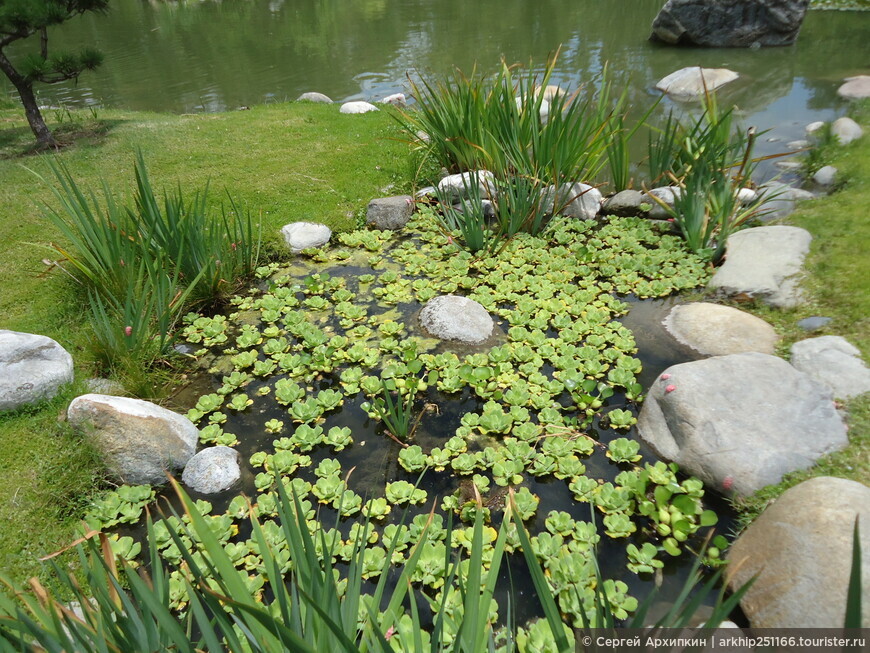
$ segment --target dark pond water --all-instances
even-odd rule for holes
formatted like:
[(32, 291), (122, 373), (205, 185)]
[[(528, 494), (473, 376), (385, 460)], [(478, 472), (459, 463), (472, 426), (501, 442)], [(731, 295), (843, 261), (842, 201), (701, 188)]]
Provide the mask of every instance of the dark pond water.
[(98, 47), (107, 57), (99, 71), (83, 75), (77, 83), (40, 87), (40, 99), (44, 104), (79, 106), (95, 105), (170, 112), (221, 111), (258, 103), (296, 99), (303, 92), (317, 90), (337, 100), (381, 98), (394, 92), (407, 91), (407, 78), (423, 72), (447, 73), (454, 65), (469, 71), (476, 62), (482, 71), (494, 71), (503, 56), (510, 62), (543, 62), (549, 54), (562, 47), (555, 81), (571, 88), (591, 79), (608, 63), (611, 74), (626, 80), (632, 104), (642, 110), (656, 95), (654, 82), (676, 69), (689, 65), (726, 66), (740, 73), (743, 78), (725, 88), (722, 98), (738, 105), (748, 121), (784, 142), (802, 137), (803, 125), (843, 110), (834, 92), (843, 76), (866, 72), (867, 39), (870, 35), (870, 12), (810, 11), (796, 46), (761, 50), (675, 49), (648, 43), (649, 28), (662, 0), (475, 0), (276, 0), (114, 0), (107, 16), (85, 16), (61, 26), (51, 38), (54, 46), (85, 43)]

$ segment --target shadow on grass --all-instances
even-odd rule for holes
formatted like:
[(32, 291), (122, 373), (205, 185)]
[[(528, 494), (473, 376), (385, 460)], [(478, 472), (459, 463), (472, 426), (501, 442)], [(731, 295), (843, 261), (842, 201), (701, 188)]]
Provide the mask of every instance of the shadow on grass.
[[(124, 121), (119, 119), (102, 119), (76, 120), (56, 125), (52, 128), (52, 132), (59, 145), (59, 149), (64, 149), (78, 145), (98, 146), (102, 144), (109, 133)], [(43, 153), (47, 151), (37, 145), (32, 132), (27, 125), (21, 125), (0, 130), (0, 160), (9, 160)]]

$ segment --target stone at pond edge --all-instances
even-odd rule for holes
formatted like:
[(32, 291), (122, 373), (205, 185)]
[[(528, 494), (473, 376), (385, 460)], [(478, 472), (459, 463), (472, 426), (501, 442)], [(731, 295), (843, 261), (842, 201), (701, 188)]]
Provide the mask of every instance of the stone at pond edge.
[(614, 215), (622, 217), (629, 217), (642, 215), (644, 213), (639, 206), (644, 202), (644, 194), (640, 191), (627, 189), (619, 192), (605, 200), (602, 207), (603, 211), (606, 215)]
[(831, 390), (834, 397), (846, 399), (870, 392), (870, 371), (864, 363), (859, 350), (842, 337), (829, 335), (801, 340), (791, 346), (791, 364), (797, 369)]
[(321, 93), (317, 92), (307, 92), (300, 95), (297, 99), (297, 101), (306, 101), (310, 102), (319, 103), (331, 104), (333, 101), (327, 96)]
[(421, 310), (420, 317), (422, 327), (432, 335), (442, 340), (452, 340), (473, 344), (483, 342), (492, 334), (493, 326), (493, 320), (484, 307), (477, 302), (468, 298), (454, 295), (447, 295), (433, 298), (428, 301)]
[(724, 68), (711, 69), (694, 66), (683, 68), (672, 73), (663, 78), (656, 84), (656, 88), (679, 100), (698, 100), (704, 97), (705, 92), (710, 92), (737, 79), (739, 75), (735, 72)]
[(437, 186), (439, 192), (445, 195), (450, 199), (463, 198), (468, 197), (468, 189), (471, 185), (474, 178), (476, 175), (481, 199), (494, 198), (496, 191), (493, 172), (485, 170), (479, 170), (458, 174), (448, 175), (441, 179)]
[(182, 481), (188, 488), (203, 494), (215, 494), (230, 488), (240, 479), (241, 475), (239, 464), (240, 457), (238, 451), (230, 447), (222, 446), (212, 446), (204, 449), (195, 454), (188, 462), (184, 469), (182, 476)]
[(841, 117), (834, 121), (831, 126), (831, 136), (835, 139), (842, 145), (846, 145), (860, 138), (863, 134), (863, 129), (852, 119), (848, 117)]
[(679, 196), (681, 189), (676, 186), (668, 186), (651, 189), (648, 193), (643, 193), (642, 202), (651, 205), (647, 216), (654, 219), (666, 219), (671, 217), (670, 213), (653, 198), (657, 198), (670, 207), (674, 206), (675, 199)]
[(757, 578), (741, 600), (741, 607), (753, 628), (843, 628), (847, 591), (851, 567), (854, 525), (856, 516), (860, 516), (862, 563), (861, 577), (863, 590), (862, 623), (870, 623), (870, 601), (866, 600), (870, 577), (870, 488), (856, 481), (830, 477), (818, 477), (803, 482), (787, 490), (752, 523), (733, 544), (728, 553), (729, 567), (726, 576), (731, 589), (736, 590), (756, 574)]
[(377, 107), (370, 103), (362, 101), (353, 101), (342, 104), (340, 108), (340, 113), (345, 114), (361, 114), (374, 111), (378, 111)]
[(45, 336), (0, 329), (0, 412), (8, 411), (46, 399), (54, 397), (62, 385), (72, 382), (74, 377), (73, 359), (69, 353), (54, 340)]
[(305, 249), (322, 246), (329, 242), (332, 231), (325, 225), (318, 223), (300, 221), (287, 224), (281, 230), (286, 243), (293, 253), (298, 253)]
[(541, 200), (542, 204), (551, 208), (555, 207), (560, 215), (587, 220), (594, 219), (600, 211), (603, 198), (599, 190), (591, 185), (578, 182), (571, 184), (563, 184), (556, 194), (554, 186), (548, 186), (542, 191)]
[(653, 21), (651, 39), (674, 45), (717, 47), (746, 47), (790, 45), (795, 41), (810, 0), (668, 0)]
[(199, 435), (198, 429), (185, 417), (149, 402), (136, 399), (96, 394), (87, 394), (78, 397), (71, 402), (67, 412), (68, 421), (72, 427), (92, 437), (96, 446), (103, 452), (109, 470), (125, 483), (161, 485), (167, 481), (166, 472), (182, 468), (195, 453)]
[(870, 97), (870, 76), (864, 75), (860, 75), (854, 77), (846, 78), (845, 82), (839, 87), (837, 93), (842, 97), (849, 99), (860, 99)]
[(827, 165), (819, 169), (813, 176), (813, 181), (821, 186), (829, 186), (833, 184), (836, 178), (838, 171), (836, 167)]
[(820, 456), (840, 449), (848, 444), (846, 429), (836, 410), (829, 391), (781, 359), (769, 355), (751, 352), (710, 358), (676, 365), (666, 369), (669, 379), (656, 381), (650, 389), (638, 419), (639, 435), (661, 458), (678, 463), (683, 472), (697, 476), (720, 491), (730, 488), (738, 495), (749, 495), (767, 485), (779, 482), (785, 473), (811, 466)]
[(759, 212), (757, 216), (762, 222), (766, 222), (785, 217), (794, 211), (798, 201), (810, 200), (816, 198), (811, 192), (785, 184), (777, 182), (769, 182), (759, 187), (758, 191), (763, 201), (758, 208)]
[(796, 306), (802, 302), (798, 276), (812, 239), (811, 234), (802, 228), (776, 225), (752, 228), (734, 233), (728, 238), (725, 263), (720, 267), (709, 282), (708, 287), (727, 295), (744, 293), (775, 307), (788, 308)]
[(404, 227), (412, 216), (414, 208), (413, 197), (406, 195), (372, 199), (368, 204), (366, 218), (367, 224), (371, 225), (380, 230), (398, 230)]
[(667, 331), (680, 342), (707, 356), (716, 356), (753, 351), (772, 355), (779, 338), (772, 326), (760, 318), (735, 308), (703, 302), (676, 305), (668, 314), (663, 323)]

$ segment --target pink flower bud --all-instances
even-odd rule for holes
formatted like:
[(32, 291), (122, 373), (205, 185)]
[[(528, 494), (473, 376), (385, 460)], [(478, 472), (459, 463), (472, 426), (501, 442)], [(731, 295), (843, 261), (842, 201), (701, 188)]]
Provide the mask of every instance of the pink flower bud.
[(122, 258), (120, 259), (119, 260), (119, 265), (122, 267), (126, 266), (125, 265), (124, 259)]
[(126, 326), (124, 330), (124, 332), (125, 336), (130, 337), (132, 334), (132, 330), (133, 332), (132, 326)]
[(731, 489), (733, 485), (734, 479), (730, 476), (726, 476), (723, 480), (722, 485), (723, 489), (727, 491)]
[(661, 381), (662, 380), (667, 380), (671, 378), (671, 375), (667, 373), (665, 373), (660, 376)]
[(665, 390), (666, 393), (670, 393), (676, 390), (676, 386), (672, 384), (666, 387)]
[(449, 244), (453, 244), (453, 240), (452, 237), (448, 235), (447, 238), (447, 243)]
[(395, 630), (394, 626), (390, 626), (384, 635), (384, 640), (388, 640), (395, 634)]

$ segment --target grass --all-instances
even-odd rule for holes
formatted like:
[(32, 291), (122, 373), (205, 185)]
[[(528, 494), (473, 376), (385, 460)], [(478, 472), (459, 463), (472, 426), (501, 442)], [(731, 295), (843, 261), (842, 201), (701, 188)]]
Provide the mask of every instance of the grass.
[[(753, 305), (748, 310), (771, 323), (782, 337), (777, 354), (787, 358), (792, 344), (799, 339), (821, 335), (840, 335), (859, 348), (865, 361), (870, 361), (870, 294), (867, 281), (870, 277), (870, 259), (866, 254), (870, 236), (870, 224), (866, 216), (866, 207), (870, 205), (870, 136), (866, 135), (848, 146), (830, 150), (830, 163), (838, 168), (846, 181), (838, 191), (829, 196), (805, 203), (784, 221), (807, 230), (814, 236), (806, 266), (807, 272), (803, 286), (810, 301), (794, 310), (784, 311)], [(790, 474), (779, 484), (769, 487), (738, 503), (737, 507), (743, 512), (742, 522), (747, 523), (787, 489), (808, 478), (827, 475), (847, 478), (870, 485), (870, 397), (865, 396), (847, 402), (850, 445), (845, 449), (824, 458), (812, 469)], [(832, 321), (821, 331), (809, 334), (796, 325), (799, 320), (814, 315), (831, 317)], [(855, 109), (853, 116), (867, 131), (870, 124), (870, 101)]]
[[(71, 144), (49, 158), (66, 164), (81, 187), (99, 188), (101, 178), (128, 204), (135, 190), (134, 161), (136, 148), (141, 148), (155, 189), (201, 189), (210, 181), (210, 200), (219, 205), (227, 189), (242, 210), (248, 209), (262, 225), (266, 252), (281, 252), (277, 231), (286, 223), (301, 220), (322, 222), (337, 230), (353, 228), (370, 198), (408, 191), (412, 170), (395, 122), (385, 111), (358, 116), (340, 115), (336, 107), (300, 103), (263, 105), (247, 111), (182, 116), (101, 110), (96, 121), (88, 111), (74, 112), (55, 128), (59, 141)], [(0, 328), (44, 334), (57, 340), (74, 356), (77, 380), (93, 376), (96, 368), (85, 319), (87, 299), (73, 281), (41, 261), (58, 256), (47, 246), (61, 236), (44, 214), (42, 204), (55, 202), (51, 190), (25, 168), (50, 178), (47, 160), (31, 155), (32, 135), (19, 107), (3, 103), (0, 107), (0, 303)], [(37, 558), (70, 543), (81, 506), (103, 475), (97, 458), (57, 424), (57, 416), (76, 393), (69, 392), (38, 409), (0, 416), (0, 566), (11, 579), (21, 580), (41, 570)], [(160, 397), (171, 390), (171, 379), (157, 374), (150, 379), (150, 394)]]

